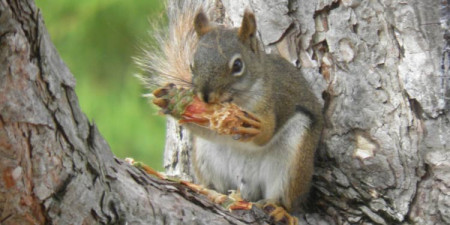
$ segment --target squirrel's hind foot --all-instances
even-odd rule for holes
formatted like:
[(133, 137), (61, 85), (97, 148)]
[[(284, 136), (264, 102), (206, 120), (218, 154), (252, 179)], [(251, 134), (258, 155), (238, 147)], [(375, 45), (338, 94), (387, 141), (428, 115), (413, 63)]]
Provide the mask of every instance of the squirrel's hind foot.
[(298, 219), (286, 211), (285, 208), (281, 207), (274, 203), (269, 200), (262, 200), (258, 202), (255, 205), (260, 208), (268, 214), (275, 224), (292, 225), (298, 225)]

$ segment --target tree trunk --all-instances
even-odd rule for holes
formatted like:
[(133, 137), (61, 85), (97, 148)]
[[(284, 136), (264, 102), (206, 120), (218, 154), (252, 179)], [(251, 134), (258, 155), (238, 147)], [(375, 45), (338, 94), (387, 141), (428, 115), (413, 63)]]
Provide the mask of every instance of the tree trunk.
[(74, 90), (75, 80), (57, 53), (44, 26), (41, 15), (32, 0), (0, 0), (0, 169), (1, 174), (0, 189), (0, 224), (191, 224), (267, 224), (268, 217), (259, 209), (231, 213), (208, 201), (206, 197), (193, 192), (179, 183), (154, 178), (114, 157), (109, 148), (94, 124), (89, 123), (85, 116), (80, 110)]
[[(327, 124), (318, 153), (313, 195), (315, 203), (310, 212), (299, 217), (308, 224), (441, 224), (450, 223), (450, 151), (446, 141), (450, 134), (448, 96), (449, 60), (448, 25), (449, 14), (446, 2), (434, 0), (424, 3), (417, 0), (410, 3), (389, 1), (279, 1), (275, 4), (268, 1), (224, 1), (216, 6), (224, 22), (236, 25), (240, 23), (243, 7), (247, 5), (255, 12), (262, 41), (267, 51), (276, 51), (300, 66), (319, 96), (323, 93)], [(95, 126), (89, 122), (80, 110), (74, 90), (75, 81), (53, 46), (39, 13), (32, 0), (0, 0), (0, 173), (0, 224), (268, 224), (267, 217), (258, 209), (230, 213), (178, 183), (154, 178), (114, 157)], [(171, 127), (176, 129), (168, 139), (166, 153), (166, 167), (171, 169), (173, 174), (190, 175), (189, 164), (190, 139), (188, 133), (173, 123)]]
[[(223, 0), (217, 5), (220, 21), (239, 27), (245, 7), (249, 8), (256, 14), (259, 36), (266, 51), (278, 53), (300, 67), (318, 96), (323, 96), (324, 112), (327, 123), (322, 139), (322, 144), (318, 151), (312, 196), (314, 203), (313, 212), (299, 216), (307, 224), (373, 224), (450, 224), (450, 149), (448, 141), (450, 134), (449, 96), (450, 36), (449, 29), (450, 9), (446, 0), (414, 1), (325, 0), (281, 1)], [(186, 133), (180, 135), (180, 128), (172, 121), (168, 121), (166, 156), (185, 156), (188, 137)], [(189, 159), (180, 163), (177, 157), (166, 157), (165, 167), (189, 175)], [(173, 143), (178, 143), (181, 148), (177, 149)]]

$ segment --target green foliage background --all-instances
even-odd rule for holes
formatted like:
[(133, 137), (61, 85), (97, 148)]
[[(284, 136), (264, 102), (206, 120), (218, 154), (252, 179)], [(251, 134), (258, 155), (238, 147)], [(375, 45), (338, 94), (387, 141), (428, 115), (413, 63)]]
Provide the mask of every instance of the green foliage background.
[(82, 110), (86, 113), (89, 119), (97, 124), (101, 133), (110, 145), (113, 152), (120, 158), (131, 157), (144, 162), (158, 169), (162, 169), (162, 158), (165, 135), (165, 125), (164, 118), (156, 115), (156, 110), (141, 95), (146, 92), (138, 80), (133, 75), (139, 71), (133, 62), (132, 57), (140, 54), (139, 46), (148, 42), (150, 29), (149, 20), (156, 20), (160, 21), (163, 17), (163, 1), (154, 0), (136, 1), (110, 0), (60, 0), (56, 1), (44, 0), (36, 0), (36, 4), (41, 10), (47, 28), (61, 56), (77, 80), (76, 90)]

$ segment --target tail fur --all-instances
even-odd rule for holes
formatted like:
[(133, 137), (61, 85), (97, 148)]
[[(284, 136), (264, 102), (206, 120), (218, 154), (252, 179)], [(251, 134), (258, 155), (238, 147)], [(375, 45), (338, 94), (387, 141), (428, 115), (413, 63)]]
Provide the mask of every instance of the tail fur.
[(198, 41), (198, 38), (193, 26), (196, 13), (202, 8), (206, 12), (210, 14), (212, 7), (210, 1), (206, 0), (176, 0), (167, 3), (167, 15), (169, 20), (169, 24), (166, 28), (155, 29), (152, 37), (155, 41), (155, 45), (143, 48), (142, 55), (134, 59), (137, 64), (145, 74), (137, 75), (149, 89), (160, 87), (168, 83), (173, 83), (180, 87), (190, 88), (192, 76), (190, 70), (191, 61)]

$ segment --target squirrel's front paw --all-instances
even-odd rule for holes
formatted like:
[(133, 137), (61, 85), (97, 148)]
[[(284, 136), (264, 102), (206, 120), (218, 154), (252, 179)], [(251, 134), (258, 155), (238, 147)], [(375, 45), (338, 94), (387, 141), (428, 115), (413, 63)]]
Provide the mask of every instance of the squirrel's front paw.
[(216, 106), (209, 118), (210, 118), (210, 128), (220, 134), (231, 135), (233, 139), (241, 141), (249, 141), (261, 132), (261, 123), (259, 119), (254, 115), (243, 110), (237, 106), (233, 104), (228, 103), (224, 103)]
[(167, 84), (164, 86), (156, 89), (152, 92), (153, 98), (153, 104), (154, 104), (161, 108), (162, 110), (161, 112), (165, 114), (169, 114), (171, 112), (167, 111), (169, 109), (169, 105), (171, 97), (174, 95), (175, 85), (173, 84)]
[(243, 141), (250, 141), (250, 140), (261, 132), (261, 123), (259, 119), (255, 116), (244, 111), (240, 114), (236, 115), (236, 118), (241, 121), (240, 122), (239, 126), (233, 127), (231, 130), (233, 139)]

